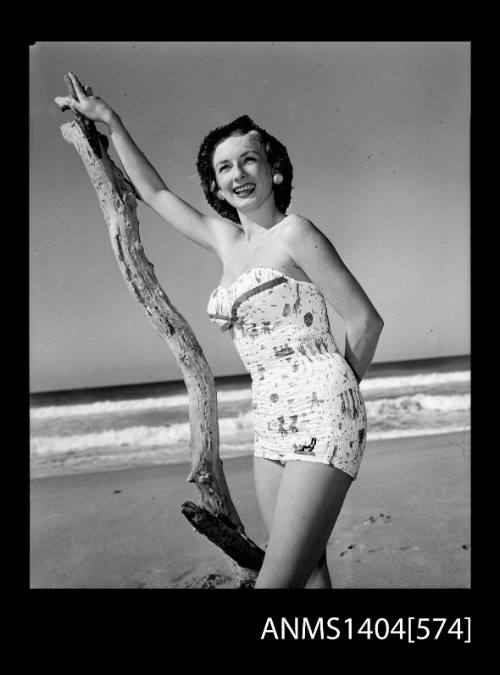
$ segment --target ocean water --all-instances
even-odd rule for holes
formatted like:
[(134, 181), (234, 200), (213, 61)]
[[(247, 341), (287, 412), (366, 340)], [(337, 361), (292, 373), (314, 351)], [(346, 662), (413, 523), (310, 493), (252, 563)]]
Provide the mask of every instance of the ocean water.
[[(160, 464), (190, 462), (188, 403), (187, 391), (182, 381), (89, 390), (32, 394), (30, 408), (30, 464), (32, 478)], [(468, 356), (421, 361), (375, 364), (361, 384), (368, 417), (367, 442), (381, 439), (465, 431), (470, 428), (470, 370)], [(253, 454), (253, 430), (251, 400), (251, 384), (249, 376), (236, 376), (216, 379), (220, 440), (219, 451), (222, 458)]]

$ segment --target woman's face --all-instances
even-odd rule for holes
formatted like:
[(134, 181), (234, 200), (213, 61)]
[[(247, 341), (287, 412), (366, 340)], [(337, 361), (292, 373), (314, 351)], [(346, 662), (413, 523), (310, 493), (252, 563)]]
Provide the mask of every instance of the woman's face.
[(216, 147), (213, 157), (213, 164), (217, 184), (227, 202), (239, 211), (252, 211), (260, 207), (273, 193), (272, 172), (260, 140), (259, 132), (254, 131), (243, 135), (234, 135), (225, 139)]

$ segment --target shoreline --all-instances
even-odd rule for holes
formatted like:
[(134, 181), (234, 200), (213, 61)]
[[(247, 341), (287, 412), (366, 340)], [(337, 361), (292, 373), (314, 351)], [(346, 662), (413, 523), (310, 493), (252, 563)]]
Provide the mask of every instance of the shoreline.
[[(190, 465), (189, 461), (174, 455), (170, 457), (164, 457), (156, 462), (140, 462), (135, 464), (125, 461), (121, 464), (117, 461), (107, 466), (103, 463), (96, 468), (85, 465), (79, 468), (73, 467), (69, 470), (65, 467), (59, 470), (52, 467), (48, 469), (30, 466), (30, 480), (34, 480), (88, 474), (107, 473), (111, 471), (124, 471), (145, 468), (153, 468), (183, 464)], [(470, 433), (470, 425), (462, 429), (442, 431), (437, 433), (433, 430), (422, 430), (418, 433), (406, 434), (399, 432), (395, 435), (385, 437), (367, 438), (367, 446), (376, 443), (382, 443), (424, 437), (438, 437), (443, 435), (466, 434)], [(249, 450), (248, 452), (219, 453), (223, 461), (253, 456), (253, 452)]]
[[(229, 558), (202, 535), (194, 531), (179, 510), (184, 501), (199, 501), (199, 491), (186, 481), (191, 463), (180, 463), (43, 477), (31, 479), (31, 588), (172, 588), (231, 587), (232, 564)], [(431, 436), (407, 437), (381, 441), (368, 441), (360, 473), (349, 490), (344, 506), (327, 548), (327, 556), (335, 588), (470, 588), (470, 431)], [(232, 497), (249, 537), (262, 547), (266, 536), (254, 493), (251, 455), (224, 459), (224, 471)]]

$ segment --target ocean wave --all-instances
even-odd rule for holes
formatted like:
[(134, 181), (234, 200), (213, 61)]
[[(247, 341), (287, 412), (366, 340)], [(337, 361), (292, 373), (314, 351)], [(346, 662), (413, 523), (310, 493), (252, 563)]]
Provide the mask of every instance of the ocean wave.
[[(73, 452), (79, 452), (102, 448), (153, 447), (175, 448), (181, 443), (188, 443), (190, 434), (189, 422), (168, 425), (148, 426), (140, 425), (123, 428), (77, 434), (34, 435), (31, 439), (31, 454), (35, 456)], [(365, 402), (370, 427), (392, 426), (397, 428), (372, 433), (393, 433), (397, 436), (408, 432), (408, 427), (418, 429), (420, 433), (426, 433), (427, 428), (434, 429), (439, 422), (436, 418), (436, 413), (446, 427), (446, 417), (458, 412), (463, 422), (470, 405), (470, 394), (443, 396), (417, 395), (381, 399)], [(253, 440), (253, 411), (249, 410), (234, 417), (219, 417), (219, 433), (221, 445), (230, 442), (235, 444), (248, 443)]]
[[(48, 406), (30, 409), (30, 420), (45, 420), (55, 418), (78, 416), (97, 415), (158, 409), (166, 409), (180, 407), (184, 408), (189, 406), (189, 398), (187, 394), (161, 397), (155, 397), (117, 401), (99, 401), (94, 403), (56, 406)], [(251, 400), (251, 388), (246, 389), (222, 391), (216, 393), (218, 402), (234, 402)]]
[(367, 378), (361, 382), (360, 386), (362, 393), (367, 393), (376, 390), (427, 387), (464, 383), (470, 383), (470, 371), (457, 371), (446, 373), (431, 373), (406, 376), (380, 377)]
[[(63, 405), (36, 407), (30, 409), (30, 420), (35, 421), (78, 416), (101, 415), (124, 412), (140, 411), (158, 409), (165, 409), (189, 406), (189, 399), (187, 394), (116, 401), (99, 401), (94, 403), (70, 405)], [(458, 371), (447, 373), (434, 373), (414, 375), (377, 378), (370, 378), (362, 381), (360, 387), (363, 394), (372, 394), (378, 390), (383, 391), (394, 389), (438, 386), (470, 382), (470, 371)], [(251, 400), (251, 387), (245, 389), (216, 391), (218, 403), (225, 403)]]
[[(192, 459), (187, 442), (173, 447), (141, 447), (133, 446), (117, 449), (105, 448), (98, 452), (94, 450), (87, 452), (52, 454), (33, 457), (31, 464), (31, 478), (44, 477), (65, 474), (83, 473), (140, 467), (185, 463), (190, 463)], [(411, 428), (400, 430), (376, 431), (368, 433), (367, 442), (382, 441), (402, 438), (459, 433), (463, 435), (469, 431), (470, 427), (466, 425), (454, 424), (427, 429)], [(219, 447), (219, 455), (222, 460), (253, 455), (253, 440), (246, 442), (222, 442)]]
[(368, 418), (383, 418), (391, 415), (414, 414), (424, 411), (443, 412), (465, 411), (470, 409), (470, 394), (459, 394), (443, 396), (439, 395), (420, 394), (416, 394), (412, 396), (406, 396), (391, 398), (383, 398), (365, 402)]
[[(185, 443), (189, 441), (190, 429), (189, 423), (180, 423), (167, 426), (141, 426), (129, 427), (118, 430), (108, 430), (96, 433), (72, 434), (73, 435), (37, 436), (31, 438), (30, 447), (31, 454), (36, 456), (71, 452), (86, 451), (91, 449), (129, 447), (147, 447), (170, 446), (174, 451), (179, 443)], [(232, 418), (219, 418), (219, 434), (221, 442), (223, 436), (238, 436), (238, 441), (245, 442), (244, 434), (251, 435), (253, 440), (253, 416), (251, 411)]]
[(372, 432), (368, 431), (367, 441), (386, 440), (399, 438), (446, 434), (453, 433), (470, 431), (470, 424), (452, 424), (436, 427), (421, 428), (417, 427), (404, 429), (382, 430)]

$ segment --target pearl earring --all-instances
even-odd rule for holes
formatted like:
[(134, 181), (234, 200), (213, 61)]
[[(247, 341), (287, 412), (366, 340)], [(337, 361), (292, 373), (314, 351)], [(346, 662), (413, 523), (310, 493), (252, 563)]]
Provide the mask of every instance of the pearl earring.
[(217, 193), (217, 195), (220, 200), (224, 200), (224, 196), (222, 190), (219, 190)]
[(283, 181), (283, 177), (281, 174), (277, 173), (273, 175), (273, 183), (276, 185), (278, 185), (282, 183)]

